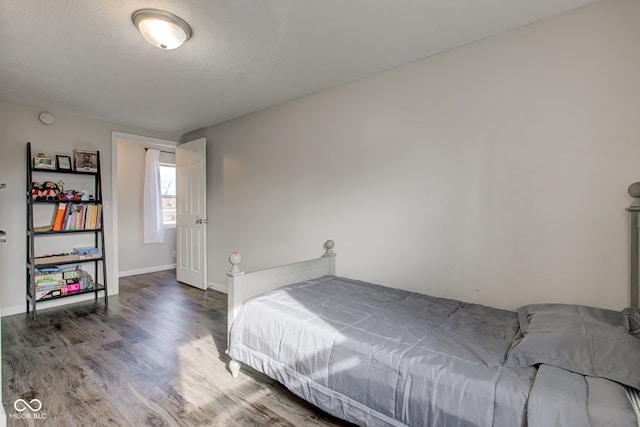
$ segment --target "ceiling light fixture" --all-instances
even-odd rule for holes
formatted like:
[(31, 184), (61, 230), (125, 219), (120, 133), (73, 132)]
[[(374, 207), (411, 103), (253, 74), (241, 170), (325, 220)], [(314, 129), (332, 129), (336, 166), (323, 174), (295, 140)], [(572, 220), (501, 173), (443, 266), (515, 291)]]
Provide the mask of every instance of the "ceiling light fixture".
[(138, 29), (146, 40), (153, 45), (162, 49), (171, 50), (179, 47), (192, 37), (192, 29), (183, 19), (169, 12), (153, 9), (142, 9), (134, 12), (131, 17), (133, 23)]

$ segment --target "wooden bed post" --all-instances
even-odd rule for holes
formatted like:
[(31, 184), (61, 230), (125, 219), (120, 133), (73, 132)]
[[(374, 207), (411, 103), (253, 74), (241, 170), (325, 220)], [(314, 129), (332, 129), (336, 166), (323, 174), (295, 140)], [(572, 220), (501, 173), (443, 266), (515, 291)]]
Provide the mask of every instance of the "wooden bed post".
[[(228, 299), (227, 322), (227, 354), (230, 343), (230, 332), (233, 321), (242, 302), (241, 295), (238, 294), (238, 290), (241, 289), (242, 280), (244, 273), (240, 270), (239, 265), (242, 256), (237, 252), (232, 252), (229, 257), (229, 261), (232, 266), (227, 274), (228, 278)], [(240, 368), (240, 364), (237, 360), (230, 359), (229, 366), (231, 373), (234, 378), (238, 375)]]
[(333, 249), (335, 245), (334, 241), (332, 240), (327, 240), (324, 245), (325, 251), (325, 253), (321, 256), (324, 258), (330, 258), (331, 265), (330, 266), (330, 273), (331, 275), (335, 275), (335, 263), (336, 253)]

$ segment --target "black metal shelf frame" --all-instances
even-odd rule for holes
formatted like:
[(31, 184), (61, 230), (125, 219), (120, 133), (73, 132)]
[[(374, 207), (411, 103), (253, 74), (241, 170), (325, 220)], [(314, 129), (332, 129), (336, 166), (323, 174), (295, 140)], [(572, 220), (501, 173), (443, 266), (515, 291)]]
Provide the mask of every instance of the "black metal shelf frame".
[[(85, 294), (94, 293), (97, 301), (99, 293), (103, 291), (105, 307), (108, 306), (107, 274), (105, 252), (104, 221), (100, 228), (92, 229), (57, 231), (34, 231), (33, 209), (35, 204), (56, 204), (61, 203), (84, 204), (102, 204), (102, 193), (100, 161), (100, 152), (97, 153), (97, 172), (88, 172), (54, 169), (37, 169), (32, 167), (32, 160), (31, 143), (28, 142), (26, 148), (26, 198), (27, 208), (26, 217), (27, 229), (26, 238), (27, 242), (26, 249), (26, 309), (27, 313), (32, 312), (32, 316), (35, 321), (37, 314), (37, 303)], [(61, 265), (79, 264), (81, 263), (93, 263), (93, 270), (96, 283), (92, 289), (86, 289), (57, 296), (35, 300), (35, 269), (49, 268)], [(41, 236), (64, 235), (75, 233), (94, 233), (94, 246), (100, 248), (101, 256), (97, 258), (35, 265), (35, 252), (36, 238)], [(32, 193), (33, 173), (62, 174), (84, 176), (93, 178), (95, 200), (33, 200)], [(102, 283), (98, 284), (98, 273), (102, 274)], [(104, 211), (101, 216), (104, 220)]]

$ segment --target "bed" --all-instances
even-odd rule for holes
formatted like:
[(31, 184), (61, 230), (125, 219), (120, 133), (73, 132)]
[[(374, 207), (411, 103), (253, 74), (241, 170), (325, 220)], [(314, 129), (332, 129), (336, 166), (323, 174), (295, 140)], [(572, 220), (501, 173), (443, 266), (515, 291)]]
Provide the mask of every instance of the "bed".
[(357, 425), (376, 426), (638, 426), (634, 397), (640, 384), (640, 314), (636, 308), (621, 312), (567, 304), (540, 304), (521, 307), (515, 312), (404, 291), (335, 275), (335, 255), (333, 241), (326, 241), (324, 256), (316, 259), (246, 274), (239, 268), (241, 257), (237, 252), (230, 256), (228, 334), (229, 367), (234, 378), (245, 364), (277, 380), (294, 393), (330, 414)]

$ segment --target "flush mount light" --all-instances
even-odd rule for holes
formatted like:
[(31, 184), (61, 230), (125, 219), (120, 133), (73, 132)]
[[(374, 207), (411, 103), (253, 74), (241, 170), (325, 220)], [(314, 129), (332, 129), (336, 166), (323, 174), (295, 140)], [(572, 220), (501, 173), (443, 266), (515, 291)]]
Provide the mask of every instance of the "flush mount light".
[(39, 114), (39, 119), (42, 123), (47, 125), (51, 125), (55, 123), (55, 117), (52, 113), (44, 111)]
[(192, 37), (192, 29), (183, 19), (169, 12), (153, 9), (141, 9), (133, 13), (131, 17), (132, 21), (147, 41), (157, 47), (168, 50), (177, 48)]

